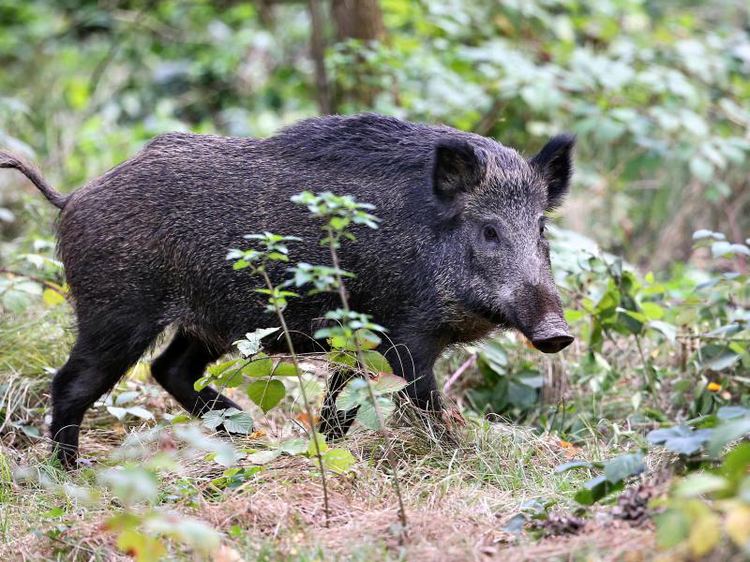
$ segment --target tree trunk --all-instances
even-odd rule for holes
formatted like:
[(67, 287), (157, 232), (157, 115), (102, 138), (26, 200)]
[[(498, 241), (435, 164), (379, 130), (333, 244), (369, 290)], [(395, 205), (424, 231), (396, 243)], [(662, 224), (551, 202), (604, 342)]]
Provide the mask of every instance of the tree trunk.
[(309, 0), (309, 7), (311, 22), (311, 54), (315, 67), (315, 74), (318, 106), (321, 114), (324, 115), (335, 113), (335, 109), (332, 97), (331, 98), (325, 62), (324, 20), (320, 3), (320, 0)]
[[(336, 26), (337, 40), (342, 41), (353, 39), (365, 42), (385, 40), (386, 30), (383, 20), (379, 0), (332, 0), (332, 15)], [(371, 108), (378, 89), (367, 80), (368, 71), (365, 67), (364, 57), (355, 56), (355, 63), (352, 69), (355, 79), (356, 86), (347, 90), (340, 88), (337, 92), (336, 101), (346, 100), (354, 103), (357, 109)]]
[(337, 35), (340, 42), (349, 39), (357, 39), (366, 41), (383, 39), (386, 31), (383, 21), (379, 0), (332, 0), (332, 10), (337, 29)]

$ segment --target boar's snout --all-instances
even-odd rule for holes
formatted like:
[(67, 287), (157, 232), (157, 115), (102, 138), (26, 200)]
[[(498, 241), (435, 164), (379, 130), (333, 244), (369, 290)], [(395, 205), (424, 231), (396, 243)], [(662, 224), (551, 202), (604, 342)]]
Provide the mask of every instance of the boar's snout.
[(570, 345), (574, 340), (564, 316), (558, 295), (550, 278), (550, 284), (528, 284), (513, 293), (514, 299), (506, 308), (509, 324), (522, 332), (535, 348), (545, 353), (557, 353)]
[(545, 353), (557, 353), (571, 344), (574, 340), (573, 336), (566, 334), (562, 334), (554, 336), (548, 338), (531, 340), (534, 347)]
[(532, 345), (539, 350), (545, 353), (556, 353), (567, 347), (574, 341), (574, 337), (569, 333), (567, 324), (562, 316), (550, 314), (545, 316), (543, 320), (532, 329), (529, 334)]

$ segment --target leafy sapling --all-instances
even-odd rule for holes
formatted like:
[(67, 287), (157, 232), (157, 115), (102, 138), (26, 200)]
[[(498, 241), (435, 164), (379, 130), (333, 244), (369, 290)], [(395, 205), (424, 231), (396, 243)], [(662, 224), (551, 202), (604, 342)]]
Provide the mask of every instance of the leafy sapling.
[(318, 268), (304, 264), (295, 269), (295, 282), (298, 286), (311, 282), (316, 292), (336, 292), (339, 297), (342, 307), (326, 313), (325, 318), (332, 324), (315, 332), (314, 338), (327, 338), (334, 349), (334, 353), (339, 353), (349, 347), (355, 351), (359, 370), (366, 376), (350, 381), (344, 394), (336, 401), (336, 407), (342, 410), (357, 410), (358, 419), (370, 421), (370, 427), (378, 427), (386, 442), (386, 457), (394, 477), (393, 483), (399, 505), (399, 515), (403, 533), (405, 533), (407, 522), (400, 486), (397, 464), (393, 454), (391, 437), (386, 425), (382, 406), (389, 403), (382, 396), (406, 387), (406, 382), (389, 385), (387, 378), (373, 385), (369, 376), (371, 362), (364, 352), (383, 358), (381, 364), (387, 365), (386, 359), (372, 349), (380, 344), (380, 340), (373, 332), (385, 332), (385, 328), (374, 323), (369, 315), (350, 310), (344, 279), (355, 275), (340, 268), (338, 252), (343, 238), (353, 242), (357, 240), (349, 228), (355, 225), (378, 229), (378, 218), (368, 212), (374, 209), (373, 205), (357, 202), (352, 196), (338, 196), (330, 192), (315, 194), (307, 190), (292, 197), (294, 203), (306, 206), (312, 215), (323, 222), (321, 229), (326, 233), (319, 243), (330, 248), (331, 267)]
[[(297, 237), (282, 236), (266, 232), (262, 234), (253, 234), (245, 236), (246, 240), (257, 240), (262, 250), (252, 248), (244, 251), (231, 249), (226, 259), (235, 260), (234, 270), (250, 269), (253, 274), (262, 277), (266, 288), (255, 289), (259, 293), (268, 296), (267, 310), (276, 314), (277, 318), (280, 323), (284, 338), (293, 363), (294, 373), (297, 377), (306, 414), (311, 428), (304, 427), (311, 442), (311, 452), (314, 452), (320, 470), (327, 526), (329, 519), (329, 505), (324, 454), (325, 439), (319, 439), (312, 426), (314, 418), (312, 407), (308, 398), (299, 362), (286, 321), (283, 313), (289, 297), (299, 297), (297, 293), (286, 290), (284, 285), (273, 285), (267, 269), (270, 262), (288, 263), (288, 249), (286, 243), (290, 241), (299, 241)], [(248, 396), (266, 412), (277, 404), (283, 396), (283, 384), (269, 378), (266, 387), (253, 382), (248, 388)], [(239, 344), (246, 350), (253, 353), (255, 345), (260, 343), (260, 338), (254, 338), (246, 343)]]

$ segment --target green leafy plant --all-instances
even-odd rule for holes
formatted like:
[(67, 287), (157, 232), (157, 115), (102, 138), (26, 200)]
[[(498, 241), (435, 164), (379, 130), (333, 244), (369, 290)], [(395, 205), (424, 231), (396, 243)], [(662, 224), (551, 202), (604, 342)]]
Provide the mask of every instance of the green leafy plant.
[[(367, 420), (374, 418), (386, 442), (386, 457), (394, 477), (393, 484), (398, 502), (402, 539), (406, 531), (407, 519), (400, 487), (397, 463), (394, 457), (390, 435), (387, 428), (384, 414), (380, 406), (386, 392), (382, 389), (379, 396), (369, 376), (369, 370), (374, 363), (382, 368), (388, 364), (386, 359), (372, 349), (381, 342), (375, 331), (384, 332), (385, 328), (373, 323), (368, 315), (350, 310), (344, 278), (352, 276), (340, 267), (337, 251), (343, 239), (355, 241), (355, 235), (348, 229), (356, 225), (377, 229), (378, 219), (367, 211), (374, 208), (371, 204), (356, 202), (351, 196), (338, 196), (326, 191), (318, 195), (305, 191), (291, 199), (294, 203), (306, 206), (313, 216), (323, 221), (322, 229), (326, 235), (321, 241), (321, 245), (327, 245), (330, 251), (331, 266), (320, 269), (304, 267), (302, 276), (298, 268), (295, 272), (295, 283), (299, 285), (312, 281), (316, 292), (323, 290), (338, 293), (342, 308), (326, 312), (325, 318), (334, 323), (331, 327), (323, 328), (316, 332), (315, 338), (327, 337), (334, 348), (333, 358), (343, 359), (347, 348), (354, 351), (359, 369), (364, 376), (349, 382), (348, 386), (361, 384), (356, 380), (363, 380), (365, 386), (355, 386), (355, 390), (349, 389), (346, 395), (352, 398), (350, 402), (361, 407), (364, 398), (358, 390), (366, 389), (373, 415), (362, 414)], [(397, 386), (395, 384), (381, 383), (381, 388)]]
[(743, 555), (750, 555), (750, 477), (748, 473), (750, 466), (750, 443), (743, 443), (726, 455), (719, 466), (710, 470), (693, 473), (675, 482), (668, 497), (664, 503), (664, 511), (656, 517), (659, 544), (664, 548), (698, 557), (705, 556), (717, 547), (722, 536), (726, 536)]
[[(267, 309), (275, 314), (281, 325), (281, 329), (292, 360), (293, 371), (298, 380), (305, 410), (311, 427), (305, 429), (312, 442), (320, 472), (323, 491), (323, 498), (327, 523), (330, 515), (325, 465), (323, 458), (323, 448), (312, 427), (314, 417), (311, 403), (308, 397), (299, 362), (283, 312), (287, 305), (287, 298), (300, 296), (283, 288), (283, 285), (274, 285), (267, 271), (267, 265), (271, 262), (280, 262), (285, 263), (289, 262), (287, 242), (299, 240), (295, 237), (281, 236), (266, 232), (259, 235), (246, 235), (245, 239), (258, 241), (261, 251), (253, 248), (244, 251), (231, 250), (226, 258), (234, 261), (233, 269), (238, 270), (248, 269), (263, 280), (265, 288), (255, 289), (259, 293), (267, 295), (268, 299)], [(286, 392), (283, 384), (272, 378), (274, 374), (266, 357), (260, 357), (263, 366), (258, 373), (252, 375), (269, 376), (265, 382), (255, 381), (248, 385), (248, 396), (266, 412), (280, 402)], [(241, 349), (252, 357), (257, 356), (262, 335), (255, 333), (239, 344)], [(267, 335), (277, 330), (265, 329), (262, 333)]]
[(645, 469), (643, 452), (638, 452), (621, 455), (605, 463), (598, 462), (573, 461), (561, 465), (556, 468), (556, 472), (563, 472), (575, 469), (601, 469), (603, 473), (589, 480), (574, 496), (576, 501), (581, 504), (587, 506), (593, 505), (613, 493), (622, 490), (630, 478), (640, 475)]

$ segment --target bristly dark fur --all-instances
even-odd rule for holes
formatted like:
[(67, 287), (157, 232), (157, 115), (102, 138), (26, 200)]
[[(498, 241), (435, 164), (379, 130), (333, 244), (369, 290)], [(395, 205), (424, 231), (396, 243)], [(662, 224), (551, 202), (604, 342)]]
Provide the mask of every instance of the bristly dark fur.
[[(208, 365), (250, 330), (277, 325), (274, 316), (266, 312), (257, 277), (233, 270), (226, 258), (229, 248), (247, 248), (246, 234), (266, 231), (300, 237), (302, 242), (289, 244), (291, 261), (330, 264), (329, 252), (318, 244), (321, 224), (289, 199), (303, 190), (353, 195), (358, 201), (374, 204), (383, 224), (379, 230), (356, 228), (357, 241), (344, 244), (339, 252), (343, 268), (358, 275), (346, 283), (352, 307), (386, 326), (396, 347), (381, 347), (397, 373), (409, 380), (408, 395), (423, 407), (439, 407), (432, 365), (447, 345), (475, 340), (497, 327), (515, 327), (542, 342), (563, 330), (564, 322), (549, 268), (548, 248), (540, 233), (540, 215), (559, 201), (569, 181), (571, 137), (556, 137), (531, 163), (496, 141), (442, 126), (421, 125), (366, 113), (349, 117), (328, 117), (305, 120), (265, 140), (179, 133), (160, 135), (134, 157), (73, 193), (67, 200), (27, 173), (51, 201), (62, 208), (59, 231), (61, 256), (74, 299), (79, 335), (68, 361), (54, 378), (52, 436), (61, 448), (62, 462), (72, 463), (77, 451), (78, 427), (88, 406), (107, 391), (169, 325), (178, 327), (178, 335), (152, 366), (153, 375), (188, 411), (201, 414), (216, 399), (216, 409), (235, 405), (211, 389), (195, 392), (192, 385)], [(286, 312), (291, 331), (310, 334), (315, 321), (338, 304), (331, 294), (292, 299)], [(269, 271), (276, 283), (288, 277), (286, 264)], [(308, 337), (296, 340), (302, 351), (310, 345)]]

